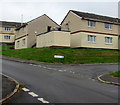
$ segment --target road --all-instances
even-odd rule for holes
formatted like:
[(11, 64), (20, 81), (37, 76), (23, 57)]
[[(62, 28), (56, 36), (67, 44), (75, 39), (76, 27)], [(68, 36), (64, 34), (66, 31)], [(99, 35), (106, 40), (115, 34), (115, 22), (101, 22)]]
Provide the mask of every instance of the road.
[[(114, 71), (118, 69), (118, 65), (91, 65), (76, 65), (48, 64), (42, 63), (39, 65), (27, 64), (23, 63), (5, 60), (2, 60), (2, 72), (7, 75), (15, 79), (19, 82), (23, 84), (24, 84), (24, 90), (22, 91), (13, 98), (10, 102), (11, 103), (48, 103), (46, 102), (53, 103), (118, 103), (118, 87), (116, 86), (101, 83), (97, 80), (97, 76), (101, 74), (105, 74)], [(29, 93), (32, 92), (31, 94)]]

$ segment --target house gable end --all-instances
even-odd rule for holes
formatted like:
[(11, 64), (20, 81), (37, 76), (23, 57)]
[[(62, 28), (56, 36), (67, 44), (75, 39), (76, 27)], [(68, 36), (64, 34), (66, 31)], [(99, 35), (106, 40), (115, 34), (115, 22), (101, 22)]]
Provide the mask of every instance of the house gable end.
[(55, 21), (45, 14), (44, 13), (45, 16), (58, 26), (60, 27), (61, 26), (57, 23)]
[(81, 17), (76, 14), (71, 10), (67, 13), (67, 14), (63, 20), (60, 25), (62, 25), (67, 17), (69, 17), (67, 16), (71, 13), (75, 16), (81, 19), (83, 18)]

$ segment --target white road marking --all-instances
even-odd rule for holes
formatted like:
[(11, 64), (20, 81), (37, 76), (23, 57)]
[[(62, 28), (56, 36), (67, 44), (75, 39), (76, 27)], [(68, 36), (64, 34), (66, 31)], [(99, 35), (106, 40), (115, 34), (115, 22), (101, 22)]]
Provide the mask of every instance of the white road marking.
[(38, 95), (33, 92), (30, 92), (30, 90), (26, 88), (21, 88), (30, 95), (36, 98), (37, 98), (37, 100), (42, 102), (43, 103), (50, 103), (42, 98), (38, 98)]
[(34, 97), (38, 97), (38, 95), (33, 92), (28, 92), (28, 94), (32, 95)]
[(61, 72), (64, 70), (59, 70)]
[(22, 88), (22, 90), (26, 91), (30, 91), (30, 90), (26, 88)]
[(44, 66), (43, 66), (43, 68), (48, 68)]
[(58, 70), (53, 68), (48, 68), (46, 69), (53, 70)]
[(58, 69), (50, 68), (53, 70), (57, 70)]
[(32, 66), (36, 66), (38, 65), (34, 65)]
[(65, 71), (67, 70), (62, 70)]
[(51, 68), (46, 68), (49, 69), (53, 69)]
[[(57, 70), (57, 69), (53, 68), (51, 68), (44, 66), (38, 65), (30, 64), (28, 65), (36, 66), (49, 69), (53, 70)], [(65, 70), (58, 70), (59, 71), (67, 71)], [(71, 71), (70, 70), (70, 72), (71, 72)]]
[[(52, 68), (51, 68), (44, 66), (38, 65), (30, 64), (28, 65), (36, 66), (44, 68), (51, 70), (56, 70), (58, 69)], [(67, 71), (65, 70), (57, 70), (61, 72)], [(70, 72), (72, 72), (71, 70)]]
[(92, 79), (92, 81), (95, 81), (95, 79)]
[(43, 67), (40, 65), (38, 65), (38, 67)]
[(38, 100), (44, 103), (50, 103), (42, 98), (37, 98)]
[(29, 65), (36, 66), (38, 65), (33, 64), (29, 64)]

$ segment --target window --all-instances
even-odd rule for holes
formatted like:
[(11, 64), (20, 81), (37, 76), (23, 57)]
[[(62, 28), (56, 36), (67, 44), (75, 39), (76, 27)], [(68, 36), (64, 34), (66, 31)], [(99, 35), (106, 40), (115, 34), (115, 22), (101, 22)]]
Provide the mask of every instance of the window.
[(4, 37), (5, 40), (10, 40), (10, 36), (6, 35)]
[(25, 39), (23, 39), (22, 42), (22, 46), (26, 45), (25, 44)]
[(90, 35), (88, 35), (88, 42), (95, 43), (96, 41), (96, 36)]
[(105, 43), (108, 44), (112, 44), (112, 38), (110, 37), (105, 37)]
[(50, 32), (51, 30), (51, 26), (48, 26), (47, 28), (47, 32)]
[(12, 29), (9, 27), (5, 27), (6, 32), (7, 31), (10, 31)]
[(105, 23), (105, 28), (108, 29), (112, 29), (112, 25), (110, 24)]
[(95, 21), (90, 21), (89, 19), (88, 24), (88, 26), (91, 27), (95, 27), (96, 23)]

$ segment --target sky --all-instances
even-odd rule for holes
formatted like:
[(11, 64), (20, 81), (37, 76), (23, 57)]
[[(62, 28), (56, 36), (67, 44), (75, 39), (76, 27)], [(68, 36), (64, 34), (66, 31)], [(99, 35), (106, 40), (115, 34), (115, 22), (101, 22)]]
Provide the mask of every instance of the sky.
[(71, 10), (75, 10), (83, 12), (93, 13), (95, 14), (108, 16), (118, 18), (118, 4), (119, 0), (0, 0), (0, 21), (6, 21), (23, 22), (27, 22), (40, 16), (44, 14), (46, 14), (55, 21), (59, 24), (60, 24), (70, 9)]

